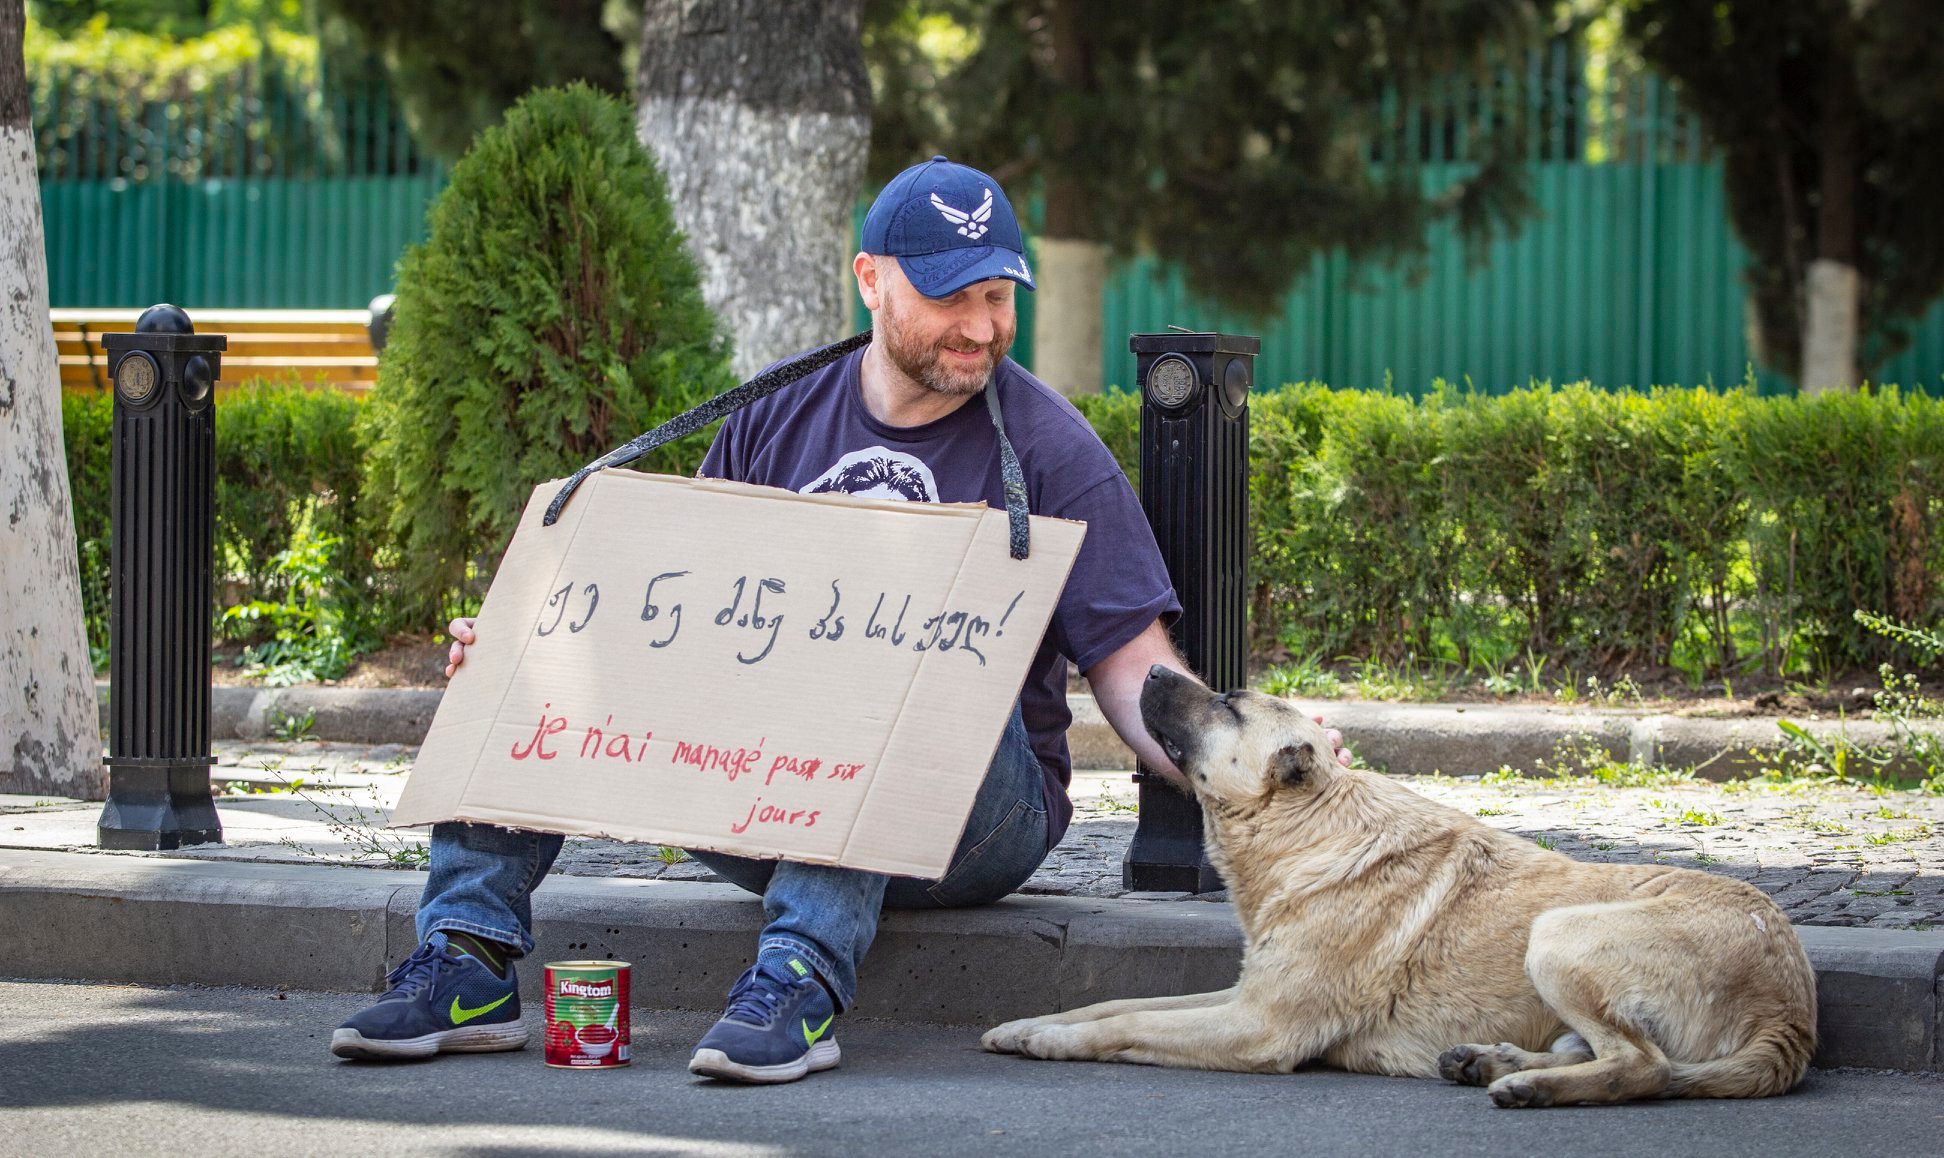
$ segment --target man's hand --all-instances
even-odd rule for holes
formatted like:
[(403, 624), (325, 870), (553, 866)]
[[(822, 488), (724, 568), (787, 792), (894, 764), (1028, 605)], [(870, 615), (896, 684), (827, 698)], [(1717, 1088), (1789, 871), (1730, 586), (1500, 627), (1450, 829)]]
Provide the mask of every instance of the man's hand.
[[(1158, 619), (1138, 636), (1084, 672), (1103, 715), (1144, 766), (1180, 783), (1183, 777), (1147, 733), (1140, 716), (1139, 701), (1141, 689), (1151, 667), (1157, 664), (1198, 680), (1174, 650), (1164, 627)], [(1338, 761), (1347, 768), (1353, 761), (1338, 730), (1325, 728)], [(1319, 725), (1325, 723), (1320, 716), (1314, 718)]]
[(449, 652), (449, 662), (445, 669), (446, 678), (451, 678), (459, 666), (464, 662), (466, 647), (476, 642), (475, 617), (460, 617), (450, 622), (448, 630), (452, 640)]

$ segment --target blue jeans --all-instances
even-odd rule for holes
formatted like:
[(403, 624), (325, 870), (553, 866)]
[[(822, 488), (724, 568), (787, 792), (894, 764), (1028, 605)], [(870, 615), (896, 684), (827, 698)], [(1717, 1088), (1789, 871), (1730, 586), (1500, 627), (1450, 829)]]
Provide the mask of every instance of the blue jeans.
[[(1045, 783), (1019, 711), (1016, 706), (980, 789), (947, 873), (937, 881), (891, 876), (852, 869), (748, 858), (698, 850), (691, 855), (722, 878), (762, 896), (768, 921), (759, 938), (758, 958), (796, 955), (808, 959), (827, 983), (840, 1011), (854, 1004), (857, 970), (874, 939), (881, 908), (958, 908), (998, 901), (1027, 880), (1048, 855)], [(439, 930), (458, 930), (512, 946), (522, 955), (532, 950), (530, 897), (562, 848), (562, 836), (450, 821), (433, 826), (429, 875), (416, 918), (420, 941)]]

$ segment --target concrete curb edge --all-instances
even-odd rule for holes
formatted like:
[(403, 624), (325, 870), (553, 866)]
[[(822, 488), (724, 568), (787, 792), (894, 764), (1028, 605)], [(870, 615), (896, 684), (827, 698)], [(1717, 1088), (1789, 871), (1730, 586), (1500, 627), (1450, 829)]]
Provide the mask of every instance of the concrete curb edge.
[[(387, 970), (417, 943), (412, 921), (423, 876), (381, 869), (249, 864), (0, 849), (0, 926), (16, 931), (0, 950), (0, 976), (160, 984), (238, 985), (374, 992)], [(1202, 901), (1019, 897), (982, 909), (888, 913), (861, 979), (863, 1016), (981, 1026), (1108, 999), (1213, 990), (1232, 983), (1240, 961), (1241, 937), (1229, 905)], [(537, 949), (531, 961), (612, 956), (638, 964), (637, 1004), (662, 1008), (713, 1009), (750, 960), (762, 915), (758, 900), (728, 885), (608, 878), (551, 877), (535, 895)], [(1818, 975), (1822, 1039), (1815, 1064), (1944, 1072), (1944, 933), (1798, 926)], [(523, 1000), (538, 1002), (539, 969), (522, 974)]]

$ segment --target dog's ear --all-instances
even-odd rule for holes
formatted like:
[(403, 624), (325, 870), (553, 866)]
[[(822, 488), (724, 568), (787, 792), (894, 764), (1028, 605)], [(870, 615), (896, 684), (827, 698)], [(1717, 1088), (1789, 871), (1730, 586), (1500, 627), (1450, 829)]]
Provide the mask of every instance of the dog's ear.
[(1315, 748), (1310, 742), (1304, 741), (1294, 745), (1282, 747), (1271, 756), (1269, 763), (1271, 776), (1279, 783), (1292, 786), (1301, 784), (1311, 773), (1315, 760)]

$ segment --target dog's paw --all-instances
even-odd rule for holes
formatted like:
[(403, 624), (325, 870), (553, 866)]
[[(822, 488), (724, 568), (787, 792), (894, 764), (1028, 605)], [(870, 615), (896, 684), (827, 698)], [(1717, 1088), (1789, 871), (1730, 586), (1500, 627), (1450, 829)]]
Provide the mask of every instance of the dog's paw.
[(1466, 1085), (1487, 1086), (1502, 1077), (1519, 1072), (1525, 1068), (1526, 1051), (1506, 1042), (1495, 1046), (1479, 1044), (1461, 1044), (1447, 1050), (1438, 1058), (1438, 1073), (1447, 1080)]
[(1019, 1053), (1021, 1039), (1039, 1024), (1039, 1018), (1026, 1018), (1005, 1023), (986, 1032), (981, 1039), (981, 1047), (988, 1051), (998, 1053)]
[(1097, 1055), (1084, 1044), (1083, 1026), (1053, 1024), (1034, 1026), (1021, 1036), (1016, 1051), (1026, 1056), (1046, 1060), (1094, 1060)]
[(1480, 1080), (1478, 1073), (1478, 1061), (1485, 1047), (1467, 1044), (1452, 1047), (1443, 1052), (1437, 1060), (1438, 1073), (1444, 1080), (1467, 1085), (1479, 1085), (1488, 1084)]
[(1486, 1091), (1499, 1108), (1538, 1108), (1553, 1105), (1553, 1092), (1548, 1084), (1517, 1075), (1512, 1075), (1493, 1082)]

